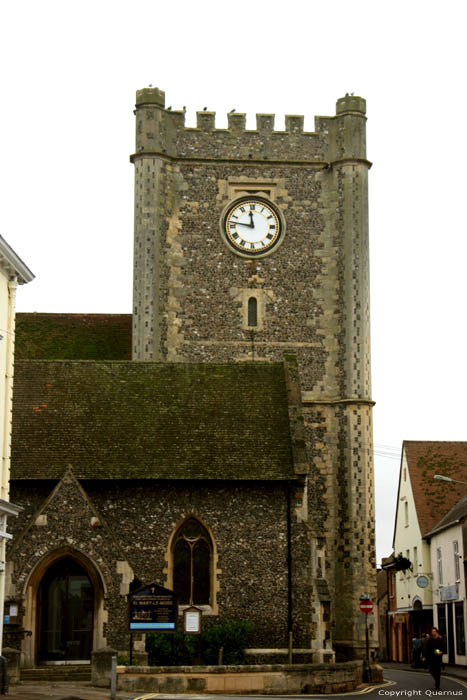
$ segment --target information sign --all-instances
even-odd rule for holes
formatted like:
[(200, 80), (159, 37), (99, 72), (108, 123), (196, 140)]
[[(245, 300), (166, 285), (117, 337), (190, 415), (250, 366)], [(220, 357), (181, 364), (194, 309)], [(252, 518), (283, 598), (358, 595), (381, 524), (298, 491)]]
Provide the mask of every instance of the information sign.
[(141, 588), (129, 594), (129, 631), (140, 630), (174, 631), (176, 627), (177, 611), (177, 605), (174, 593), (170, 590), (155, 584)]
[(192, 606), (184, 610), (183, 615), (184, 633), (191, 634), (201, 634), (201, 629), (202, 609)]
[(459, 596), (458, 588), (456, 584), (447, 586), (440, 588), (440, 597), (441, 601), (445, 601), (458, 600)]

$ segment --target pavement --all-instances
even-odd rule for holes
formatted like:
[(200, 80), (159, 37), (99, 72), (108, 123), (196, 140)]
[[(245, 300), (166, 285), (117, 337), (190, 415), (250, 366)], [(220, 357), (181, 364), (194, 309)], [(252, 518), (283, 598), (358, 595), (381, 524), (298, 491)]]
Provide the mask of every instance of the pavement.
[[(443, 669), (441, 675), (467, 681), (467, 667), (465, 666), (452, 665), (446, 664)], [(403, 670), (414, 672), (428, 673), (427, 669), (419, 668), (414, 668), (409, 664), (398, 662), (379, 662), (383, 669), (404, 671)]]
[[(10, 686), (8, 695), (3, 697), (10, 697), (19, 700), (44, 700), (48, 699), (59, 700), (110, 700), (110, 689), (93, 687), (87, 682), (72, 682), (52, 683), (47, 681), (37, 682), (21, 682), (20, 684)], [(136, 695), (127, 692), (117, 691), (116, 698), (119, 700), (128, 700)]]
[[(73, 682), (53, 683), (52, 682), (22, 682), (18, 685), (12, 685), (7, 696), (19, 700), (110, 700), (110, 689), (92, 687), (88, 682)], [(446, 665), (443, 671), (442, 675), (467, 681), (467, 667)], [(428, 673), (425, 669), (414, 669), (408, 664), (392, 662), (381, 662), (382, 669)], [(135, 697), (135, 693), (128, 693), (128, 691), (117, 691), (116, 700), (130, 700)], [(145, 695), (148, 693), (141, 692), (140, 695)]]

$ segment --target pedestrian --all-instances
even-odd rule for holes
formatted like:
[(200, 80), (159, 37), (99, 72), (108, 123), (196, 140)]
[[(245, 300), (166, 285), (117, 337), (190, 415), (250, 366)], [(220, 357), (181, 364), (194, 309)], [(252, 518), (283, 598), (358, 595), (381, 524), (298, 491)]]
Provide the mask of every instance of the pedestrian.
[(411, 664), (413, 668), (417, 668), (419, 664), (421, 645), (421, 640), (417, 637), (415, 635), (412, 639)]
[(445, 645), (443, 637), (439, 633), (437, 628), (433, 627), (431, 631), (431, 635), (427, 641), (426, 646), (426, 659), (429, 671), (435, 682), (435, 690), (440, 690), (440, 681), (442, 661), (443, 654), (445, 653)]
[(428, 641), (430, 638), (430, 634), (425, 632), (422, 636), (421, 641), (421, 659), (423, 668), (427, 668), (428, 667), (427, 660), (427, 647)]

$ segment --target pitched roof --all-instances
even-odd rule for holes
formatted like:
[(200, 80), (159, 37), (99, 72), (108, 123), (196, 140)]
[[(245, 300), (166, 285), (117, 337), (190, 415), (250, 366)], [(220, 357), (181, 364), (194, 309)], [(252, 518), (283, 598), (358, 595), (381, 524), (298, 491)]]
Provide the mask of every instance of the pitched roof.
[(0, 238), (0, 266), (6, 271), (8, 275), (16, 277), (19, 284), (21, 285), (29, 282), (33, 280), (35, 276), (22, 260), (1, 235)]
[(63, 360), (67, 359), (86, 360), (131, 360), (131, 336), (132, 318), (130, 314), (76, 314), (44, 313), (16, 313), (16, 324), (15, 356), (17, 360), (38, 359)]
[(422, 536), (431, 531), (440, 520), (465, 494), (466, 487), (451, 483), (434, 480), (434, 475), (439, 474), (463, 481), (467, 481), (467, 442), (404, 441), (403, 446), (406, 455), (411, 484), (420, 528)]
[(282, 480), (294, 478), (294, 471), (284, 365), (277, 363), (186, 364), (122, 362), (51, 361), (19, 361), (15, 366), (12, 436), (11, 479), (60, 479), (68, 465), (72, 465), (74, 473), (78, 479), (101, 479), (116, 478)]
[(430, 536), (464, 520), (467, 516), (467, 496), (464, 496), (434, 527), (427, 535)]

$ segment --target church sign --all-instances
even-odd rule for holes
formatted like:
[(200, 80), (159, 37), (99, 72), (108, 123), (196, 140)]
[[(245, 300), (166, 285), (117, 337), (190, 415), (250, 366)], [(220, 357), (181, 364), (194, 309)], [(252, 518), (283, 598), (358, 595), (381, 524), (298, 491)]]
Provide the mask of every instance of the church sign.
[(129, 594), (129, 631), (145, 630), (174, 631), (176, 627), (177, 611), (177, 605), (174, 593), (170, 590), (155, 584), (141, 588)]

